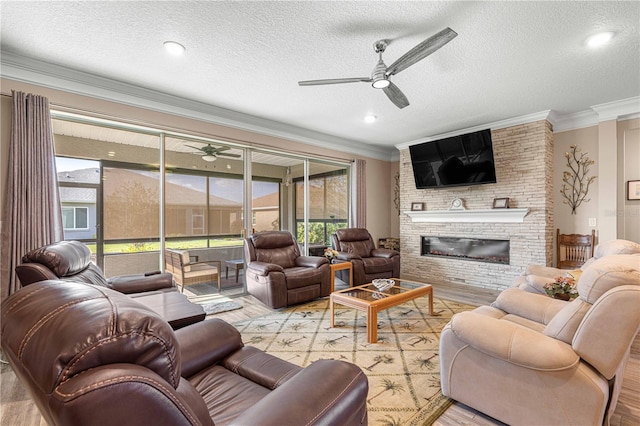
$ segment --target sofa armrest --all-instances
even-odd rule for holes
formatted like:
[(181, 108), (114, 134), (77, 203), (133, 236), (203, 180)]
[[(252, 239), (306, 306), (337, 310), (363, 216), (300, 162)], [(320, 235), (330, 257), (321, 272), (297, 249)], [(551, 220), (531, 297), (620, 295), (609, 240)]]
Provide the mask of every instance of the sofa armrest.
[[(252, 425), (275, 426), (291, 424), (295, 417), (295, 423), (303, 425), (328, 424), (344, 425), (355, 424), (366, 424), (366, 401), (368, 389), (368, 380), (359, 367), (342, 361), (332, 360), (318, 360), (307, 367), (232, 421), (231, 425)], [(291, 410), (295, 406), (295, 413)]]
[(318, 268), (324, 264), (328, 264), (329, 263), (328, 259), (322, 256), (304, 256), (304, 255), (296, 258), (295, 260), (296, 266), (303, 267)]
[(278, 387), (301, 371), (303, 368), (251, 346), (244, 346), (244, 347), (225, 358), (221, 365), (227, 369), (264, 387), (272, 390)]
[(572, 368), (580, 362), (580, 358), (575, 352), (570, 345), (535, 331), (531, 330), (509, 321), (505, 321), (468, 311), (459, 313), (453, 316), (450, 325), (452, 331), (458, 338), (475, 349), (492, 357), (526, 368), (543, 371), (558, 371)]
[(209, 366), (219, 362), (232, 353), (239, 350), (244, 346), (240, 334), (237, 329), (224, 321), (220, 319), (215, 318), (210, 320), (199, 322), (176, 330), (175, 333), (181, 352), (181, 362), (182, 366), (181, 373), (182, 377), (187, 378)]
[(59, 279), (50, 269), (43, 265), (38, 263), (24, 263), (26, 264), (17, 265), (15, 268), (16, 273), (23, 287), (33, 283), (48, 280), (57, 280)]
[(523, 274), (527, 276), (530, 275), (538, 276), (548, 278), (554, 278), (558, 276), (562, 276), (566, 274), (570, 270), (564, 269), (560, 269), (553, 267), (544, 266), (542, 265), (532, 264), (527, 266)]
[(510, 288), (501, 292), (491, 306), (510, 314), (516, 315), (546, 325), (563, 308), (570, 302), (554, 299), (546, 295), (531, 293), (514, 288)]
[(108, 286), (112, 289), (125, 294), (138, 293), (157, 290), (165, 288), (170, 288), (175, 286), (172, 275), (169, 273), (154, 273), (150, 275), (145, 274), (127, 275), (114, 277), (107, 279)]
[(374, 257), (388, 258), (389, 259), (395, 256), (398, 256), (399, 254), (397, 251), (389, 249), (380, 248), (378, 249), (373, 249), (371, 252), (371, 256)]
[[(217, 260), (208, 260), (210, 261), (206, 261), (188, 262), (190, 263), (183, 265), (186, 266), (197, 266), (201, 265), (213, 267), (217, 267), (220, 271), (221, 267), (221, 261)], [(216, 265), (211, 265), (211, 264), (215, 264)]]
[(337, 258), (337, 259), (341, 260), (350, 261), (354, 259), (361, 259), (361, 257), (356, 255), (345, 252), (339, 252)]
[(247, 264), (247, 271), (261, 276), (265, 276), (272, 272), (284, 272), (284, 268), (279, 265), (265, 262), (254, 261)]

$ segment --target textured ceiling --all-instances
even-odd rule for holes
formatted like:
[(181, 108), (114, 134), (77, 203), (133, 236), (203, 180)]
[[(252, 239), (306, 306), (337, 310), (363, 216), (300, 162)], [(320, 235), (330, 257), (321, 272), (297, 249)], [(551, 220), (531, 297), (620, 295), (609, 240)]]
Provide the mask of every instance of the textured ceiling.
[[(298, 1), (286, 2), (98, 2), (1, 2), (1, 45), (3, 58), (39, 60), (44, 71), (52, 64), (217, 107), (216, 111), (236, 112), (255, 119), (264, 128), (284, 129), (315, 139), (388, 148), (435, 135), (548, 110), (564, 116), (588, 110), (591, 106), (640, 96), (640, 2), (350, 2)], [(364, 83), (306, 87), (298, 87), (298, 80), (369, 76), (378, 59), (372, 44), (381, 38), (391, 41), (383, 57), (388, 66), (413, 46), (448, 26), (459, 35), (440, 50), (392, 78), (412, 103), (400, 111), (381, 92)], [(585, 47), (585, 38), (602, 29), (617, 33), (609, 46), (594, 50)], [(183, 43), (188, 50), (181, 58), (167, 55), (161, 45), (166, 39)], [(362, 120), (367, 113), (379, 117), (372, 125)], [(93, 84), (84, 73), (81, 80), (85, 86)], [(101, 90), (109, 85), (100, 79)], [(15, 65), (9, 78), (16, 78)]]

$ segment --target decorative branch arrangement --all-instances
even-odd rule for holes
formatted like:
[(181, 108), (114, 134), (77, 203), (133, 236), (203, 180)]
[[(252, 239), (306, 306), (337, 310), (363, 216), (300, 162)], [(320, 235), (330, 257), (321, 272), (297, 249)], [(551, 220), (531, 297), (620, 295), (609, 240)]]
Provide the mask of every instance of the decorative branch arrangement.
[(589, 167), (594, 164), (594, 160), (590, 160), (586, 153), (581, 153), (581, 149), (574, 145), (570, 145), (570, 152), (565, 152), (565, 156), (569, 170), (563, 172), (563, 185), (560, 191), (565, 199), (562, 203), (567, 204), (571, 207), (571, 214), (576, 214), (577, 207), (583, 202), (588, 202), (591, 200), (586, 198), (590, 184), (596, 179), (596, 176), (588, 177)]
[(398, 216), (400, 213), (400, 188), (399, 184), (400, 176), (399, 172), (395, 174), (394, 178), (395, 182), (394, 189), (394, 203)]

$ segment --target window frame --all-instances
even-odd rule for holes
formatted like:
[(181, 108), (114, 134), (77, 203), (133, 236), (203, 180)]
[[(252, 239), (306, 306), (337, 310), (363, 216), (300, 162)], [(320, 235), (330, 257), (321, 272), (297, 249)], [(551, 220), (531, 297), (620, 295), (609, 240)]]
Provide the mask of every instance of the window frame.
[[(63, 218), (63, 231), (86, 231), (90, 229), (89, 218), (89, 207), (83, 206), (61, 206), (61, 211)], [(86, 223), (86, 227), (77, 227), (77, 210), (79, 210), (82, 209), (86, 211), (85, 219)], [(64, 218), (65, 218), (64, 213), (65, 210), (73, 210), (73, 222), (74, 228), (67, 228)]]

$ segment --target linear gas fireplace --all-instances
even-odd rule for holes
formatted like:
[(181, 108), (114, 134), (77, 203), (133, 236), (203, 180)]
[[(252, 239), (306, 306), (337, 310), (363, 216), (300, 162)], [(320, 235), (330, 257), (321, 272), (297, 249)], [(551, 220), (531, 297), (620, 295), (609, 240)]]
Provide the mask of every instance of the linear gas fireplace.
[(509, 264), (510, 241), (506, 240), (478, 239), (472, 238), (421, 236), (421, 256), (428, 256), (455, 258), (461, 260), (467, 260), (503, 264)]

